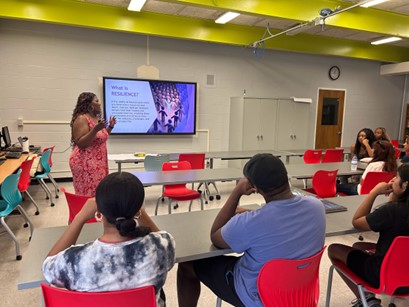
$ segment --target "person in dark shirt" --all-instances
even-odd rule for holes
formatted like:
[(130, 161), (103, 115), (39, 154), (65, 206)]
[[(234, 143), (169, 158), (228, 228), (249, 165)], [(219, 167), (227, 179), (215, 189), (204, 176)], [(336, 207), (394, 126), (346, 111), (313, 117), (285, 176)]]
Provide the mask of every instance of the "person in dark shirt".
[[(352, 247), (340, 244), (331, 244), (328, 249), (328, 255), (331, 261), (338, 260), (346, 264), (354, 273), (374, 287), (379, 287), (380, 277), (380, 269), (384, 258), (390, 246), (395, 238), (399, 236), (409, 236), (409, 190), (408, 186), (409, 178), (409, 163), (404, 163), (399, 167), (397, 176), (388, 183), (379, 183), (366, 197), (355, 213), (352, 223), (355, 228), (363, 231), (367, 231), (371, 230), (380, 234), (377, 243), (361, 242), (355, 243)], [(389, 201), (372, 212), (372, 207), (378, 195), (389, 195)], [(343, 277), (346, 283), (359, 299), (359, 294), (358, 289), (354, 283)], [(372, 293), (367, 293), (367, 301), (372, 303), (376, 300), (380, 302)], [(355, 306), (361, 306), (358, 298)]]

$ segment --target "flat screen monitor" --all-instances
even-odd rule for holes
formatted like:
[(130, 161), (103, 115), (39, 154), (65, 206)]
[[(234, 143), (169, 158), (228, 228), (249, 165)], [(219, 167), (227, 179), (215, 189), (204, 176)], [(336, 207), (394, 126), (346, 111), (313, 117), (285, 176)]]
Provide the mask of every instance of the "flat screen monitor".
[(8, 126), (4, 126), (3, 128), (2, 126), (2, 137), (5, 144), (5, 148), (11, 147), (12, 143), (11, 145), (11, 138), (9, 133)]
[(111, 133), (121, 135), (127, 134), (144, 135), (192, 135), (196, 133), (197, 91), (197, 83), (189, 82), (123, 78), (109, 77), (103, 77), (104, 112), (107, 123), (110, 115), (115, 116), (117, 120), (115, 127)]

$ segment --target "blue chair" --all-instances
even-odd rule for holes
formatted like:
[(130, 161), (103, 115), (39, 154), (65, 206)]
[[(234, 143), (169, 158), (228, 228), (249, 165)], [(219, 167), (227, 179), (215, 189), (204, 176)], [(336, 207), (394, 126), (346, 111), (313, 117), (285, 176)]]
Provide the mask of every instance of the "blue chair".
[(46, 184), (44, 180), (44, 178), (49, 178), (49, 174), (51, 170), (50, 163), (49, 165), (49, 160), (51, 153), (51, 149), (46, 150), (48, 151), (43, 152), (40, 159), (40, 163), (39, 163), (41, 167), (42, 168), (40, 172), (36, 172), (34, 177), (33, 178), (37, 180), (42, 188), (43, 188), (46, 194), (46, 199), (50, 199), (51, 205), (52, 208), (55, 205), (53, 201), (52, 193)]
[(30, 226), (30, 241), (33, 231), (33, 225), (24, 209), (20, 205), (22, 202), (22, 197), (20, 192), (18, 189), (18, 184), (21, 172), (21, 168), (16, 174), (12, 174), (6, 177), (1, 186), (1, 190), (0, 190), (2, 199), (0, 201), (0, 222), (4, 227), (7, 232), (11, 237), (15, 243), (16, 247), (16, 260), (21, 260), (20, 248), (19, 243), (17, 239), (14, 234), (6, 223), (5, 218), (11, 215), (11, 214), (16, 208), (24, 218), (26, 222), (25, 227)]

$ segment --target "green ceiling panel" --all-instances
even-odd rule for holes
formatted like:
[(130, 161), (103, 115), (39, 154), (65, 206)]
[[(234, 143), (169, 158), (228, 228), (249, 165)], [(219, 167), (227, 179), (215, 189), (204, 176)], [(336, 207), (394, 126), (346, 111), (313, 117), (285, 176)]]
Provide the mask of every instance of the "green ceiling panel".
[[(251, 43), (260, 39), (265, 30), (261, 28), (236, 25), (232, 24), (220, 25), (212, 21), (145, 12), (131, 12), (123, 8), (99, 5), (69, 0), (39, 0), (35, 1), (23, 0), (0, 0), (0, 17), (62, 24), (75, 26), (114, 30), (141, 34), (154, 35), (182, 39), (187, 39), (218, 43), (247, 46)], [(387, 62), (401, 62), (409, 60), (409, 52), (407, 48), (393, 46), (389, 45), (373, 46), (368, 43), (327, 37), (302, 34), (292, 36), (282, 35), (266, 41), (266, 47), (272, 49), (325, 55), (349, 57), (382, 61)], [(252, 1), (225, 1), (213, 0), (217, 3), (245, 3), (249, 6)], [(261, 9), (266, 1), (253, 1), (258, 3), (257, 9)], [(214, 1), (198, 0), (196, 2), (209, 3)], [(282, 3), (287, 1), (276, 1)]]

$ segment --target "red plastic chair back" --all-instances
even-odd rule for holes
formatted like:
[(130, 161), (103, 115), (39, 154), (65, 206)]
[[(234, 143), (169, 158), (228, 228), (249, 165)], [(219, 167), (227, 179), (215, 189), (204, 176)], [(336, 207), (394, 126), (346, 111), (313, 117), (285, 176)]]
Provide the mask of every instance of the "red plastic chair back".
[(399, 141), (395, 139), (396, 140), (391, 140), (392, 145), (396, 148), (400, 147), (399, 146)]
[(405, 236), (400, 236), (395, 238), (390, 247), (384, 259), (381, 267), (380, 278), (380, 289), (383, 289), (382, 292), (388, 295), (392, 295), (399, 287), (409, 287), (409, 265), (406, 263), (409, 258), (409, 237)]
[(324, 156), (322, 161), (323, 163), (336, 162), (342, 162), (343, 155), (344, 149), (327, 149), (324, 154)]
[(360, 194), (369, 194), (369, 193), (378, 183), (383, 182), (388, 182), (396, 176), (396, 172), (368, 172), (365, 177), (361, 185), (361, 189)]
[[(77, 195), (72, 193), (67, 192), (64, 188), (60, 188), (64, 193), (66, 198), (69, 210), (69, 213), (68, 224), (70, 224), (74, 218), (82, 208), (87, 200), (92, 197), (90, 196)], [(88, 219), (87, 223), (92, 223), (97, 222), (95, 218), (93, 218), (89, 220)]]
[(31, 172), (32, 165), (36, 157), (34, 157), (30, 160), (27, 160), (21, 163), (20, 168), (22, 170), (18, 184), (18, 188), (20, 192), (25, 192), (29, 186), (31, 181), (30, 170)]
[(354, 273), (343, 263), (337, 260), (334, 260), (334, 264), (338, 272), (339, 271), (345, 275), (356, 284), (360, 284), (369, 291), (378, 294), (384, 294), (396, 297), (408, 297), (409, 294), (395, 294), (396, 289), (400, 287), (409, 287), (409, 266), (407, 262), (409, 255), (409, 237), (405, 236), (397, 236), (394, 240), (388, 250), (382, 263), (380, 274), (380, 283), (379, 288), (375, 288), (363, 280)]
[(52, 154), (55, 147), (56, 146), (52, 146), (52, 147), (45, 148), (43, 149), (43, 153), (50, 149), (51, 150), (48, 162), (49, 162), (49, 166), (52, 167)]
[[(187, 188), (185, 183), (181, 184), (165, 185), (164, 187), (164, 191), (162, 195), (164, 197), (168, 197), (177, 200), (191, 200), (195, 199), (200, 198), (201, 194), (197, 191), (193, 190)], [(170, 171), (187, 170), (191, 169), (191, 164), (187, 161), (175, 162), (167, 162), (163, 163), (162, 171)]]
[(395, 148), (395, 158), (398, 159), (400, 158), (400, 155), (402, 151), (396, 147)]
[(301, 306), (306, 307), (310, 307), (317, 306), (320, 292), (319, 289), (319, 267), (322, 255), (326, 247), (324, 247), (320, 252), (308, 258), (297, 260), (276, 259), (268, 262), (261, 268), (258, 278), (257, 283), (259, 294), (264, 306), (269, 307), (275, 306), (297, 307)]
[(306, 150), (303, 157), (304, 158), (304, 162), (308, 164), (316, 164), (321, 162), (322, 150)]
[(335, 197), (336, 195), (336, 178), (338, 170), (329, 171), (323, 170), (319, 170), (313, 175), (312, 179), (313, 191), (311, 191), (307, 189), (306, 190), (315, 194), (319, 197), (322, 198)]
[(74, 306), (79, 307), (124, 307), (133, 306), (156, 307), (156, 299), (153, 285), (135, 289), (109, 292), (84, 292), (72, 291), (60, 288), (53, 287), (42, 283), (41, 285), (45, 307), (70, 307)]
[(179, 162), (183, 161), (187, 161), (190, 162), (192, 170), (193, 169), (204, 169), (205, 165), (205, 154), (203, 153), (192, 153), (190, 154), (180, 154), (179, 157)]

